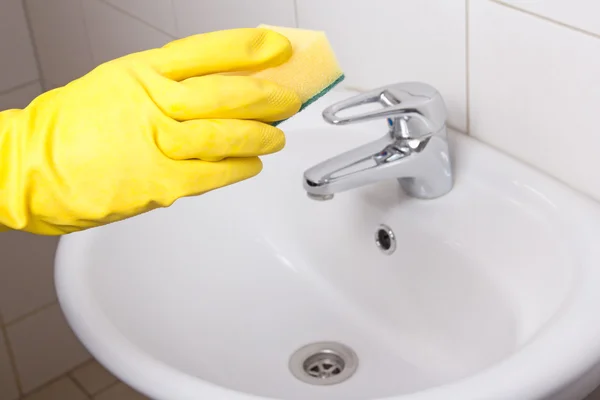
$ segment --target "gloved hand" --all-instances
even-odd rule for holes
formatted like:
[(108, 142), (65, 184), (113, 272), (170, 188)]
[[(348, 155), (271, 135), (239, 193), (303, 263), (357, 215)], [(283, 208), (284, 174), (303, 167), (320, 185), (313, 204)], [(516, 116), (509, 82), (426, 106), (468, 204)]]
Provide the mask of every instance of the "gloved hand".
[(46, 235), (55, 235), (72, 232), (120, 220), (160, 207), (167, 207), (179, 198), (199, 194), (252, 177), (260, 172), (262, 165), (257, 156), (280, 150), (284, 144), (284, 134), (268, 123), (288, 118), (300, 110), (300, 100), (294, 92), (270, 82), (223, 72), (259, 70), (284, 63), (292, 54), (291, 45), (286, 38), (270, 30), (256, 28), (221, 31), (193, 36), (172, 42), (164, 47), (133, 54), (105, 63), (78, 80), (39, 96), (25, 110), (11, 110), (0, 113), (0, 226)]

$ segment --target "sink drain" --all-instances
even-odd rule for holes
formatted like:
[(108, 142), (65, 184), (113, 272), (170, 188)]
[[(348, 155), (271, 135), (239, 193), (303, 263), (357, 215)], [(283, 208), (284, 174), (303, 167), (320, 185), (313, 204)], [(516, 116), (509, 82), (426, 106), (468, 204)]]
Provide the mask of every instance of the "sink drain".
[(346, 380), (352, 376), (358, 367), (358, 359), (355, 353), (348, 347), (340, 343), (334, 342), (320, 342), (310, 344), (303, 347), (298, 350), (291, 356), (289, 366), (292, 373), (295, 377), (304, 382), (315, 385), (330, 385), (340, 383)]

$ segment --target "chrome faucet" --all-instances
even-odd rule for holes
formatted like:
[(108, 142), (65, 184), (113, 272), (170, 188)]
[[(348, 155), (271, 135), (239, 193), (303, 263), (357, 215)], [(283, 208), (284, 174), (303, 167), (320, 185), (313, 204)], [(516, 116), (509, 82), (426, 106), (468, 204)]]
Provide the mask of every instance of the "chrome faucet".
[[(408, 82), (383, 87), (334, 104), (323, 111), (323, 119), (334, 125), (345, 125), (370, 120), (387, 118), (389, 130), (382, 138), (339, 155), (314, 166), (304, 172), (304, 187), (309, 197), (316, 200), (328, 200), (333, 198), (334, 194), (387, 179), (396, 178), (403, 189), (409, 196), (422, 199), (433, 199), (447, 194), (453, 188), (453, 179), (446, 127), (446, 111), (444, 101), (436, 89), (426, 84), (418, 82)], [(340, 111), (370, 103), (378, 103), (382, 105), (381, 109), (344, 118), (337, 115)]]

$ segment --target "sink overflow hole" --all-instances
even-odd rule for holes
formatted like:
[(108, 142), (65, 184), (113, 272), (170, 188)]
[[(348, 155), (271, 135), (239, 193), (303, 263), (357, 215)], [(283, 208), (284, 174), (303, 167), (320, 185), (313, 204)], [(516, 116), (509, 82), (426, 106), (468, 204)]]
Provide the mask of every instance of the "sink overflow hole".
[(388, 226), (384, 225), (380, 225), (375, 234), (375, 242), (378, 248), (385, 254), (389, 255), (393, 253), (396, 249), (396, 238), (394, 232)]

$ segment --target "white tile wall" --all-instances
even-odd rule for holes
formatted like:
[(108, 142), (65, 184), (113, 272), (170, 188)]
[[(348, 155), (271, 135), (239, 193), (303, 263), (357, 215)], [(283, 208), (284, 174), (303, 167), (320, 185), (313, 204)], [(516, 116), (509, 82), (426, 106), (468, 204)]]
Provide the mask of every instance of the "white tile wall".
[(1, 0), (0, 6), (0, 93), (28, 82), (32, 82), (38, 79), (38, 73), (32, 46), (30, 40), (29, 33), (21, 0)]
[(173, 0), (154, 0), (150, 1), (146, 0), (104, 0), (108, 3), (146, 22), (152, 26), (176, 37), (178, 33), (175, 16), (173, 9)]
[(564, 27), (512, 9), (491, 1), (470, 1), (470, 126), (472, 135), (536, 166), (578, 189), (600, 199), (600, 182), (597, 152), (600, 145), (597, 117), (600, 105), (600, 39)]
[(444, 98), (449, 112), (449, 123), (459, 130), (466, 131), (465, 22), (465, 0), (378, 0), (374, 1), (356, 0), (345, 0), (343, 7), (338, 0), (298, 0), (298, 21), (301, 28), (325, 30), (346, 74), (346, 84), (365, 89), (397, 82), (417, 80), (429, 83), (438, 89)]
[(46, 89), (51, 85), (61, 86), (83, 75), (91, 70), (93, 66), (92, 57), (84, 21), (81, 0), (25, 0), (30, 19), (38, 56)]
[(7, 331), (15, 358), (17, 368), (24, 392), (28, 392), (72, 369), (90, 358), (89, 354), (79, 342), (69, 327), (58, 305), (54, 305), (8, 327)]
[(265, 24), (294, 27), (296, 23), (294, 9), (294, 0), (230, 0), (208, 1), (186, 0), (173, 0), (175, 8), (176, 18), (179, 28), (179, 35), (184, 36), (210, 31), (240, 27), (254, 27), (260, 24)]
[(137, 20), (98, 0), (83, 0), (84, 16), (91, 45), (93, 60), (96, 65), (131, 53), (162, 46), (174, 38)]
[(4, 110), (17, 108), (21, 109), (25, 107), (37, 96), (42, 92), (41, 84), (36, 80), (35, 82), (25, 85), (4, 93), (0, 94), (0, 111)]
[(565, 24), (578, 29), (600, 35), (600, 1), (592, 0), (499, 0), (500, 2), (525, 11)]

